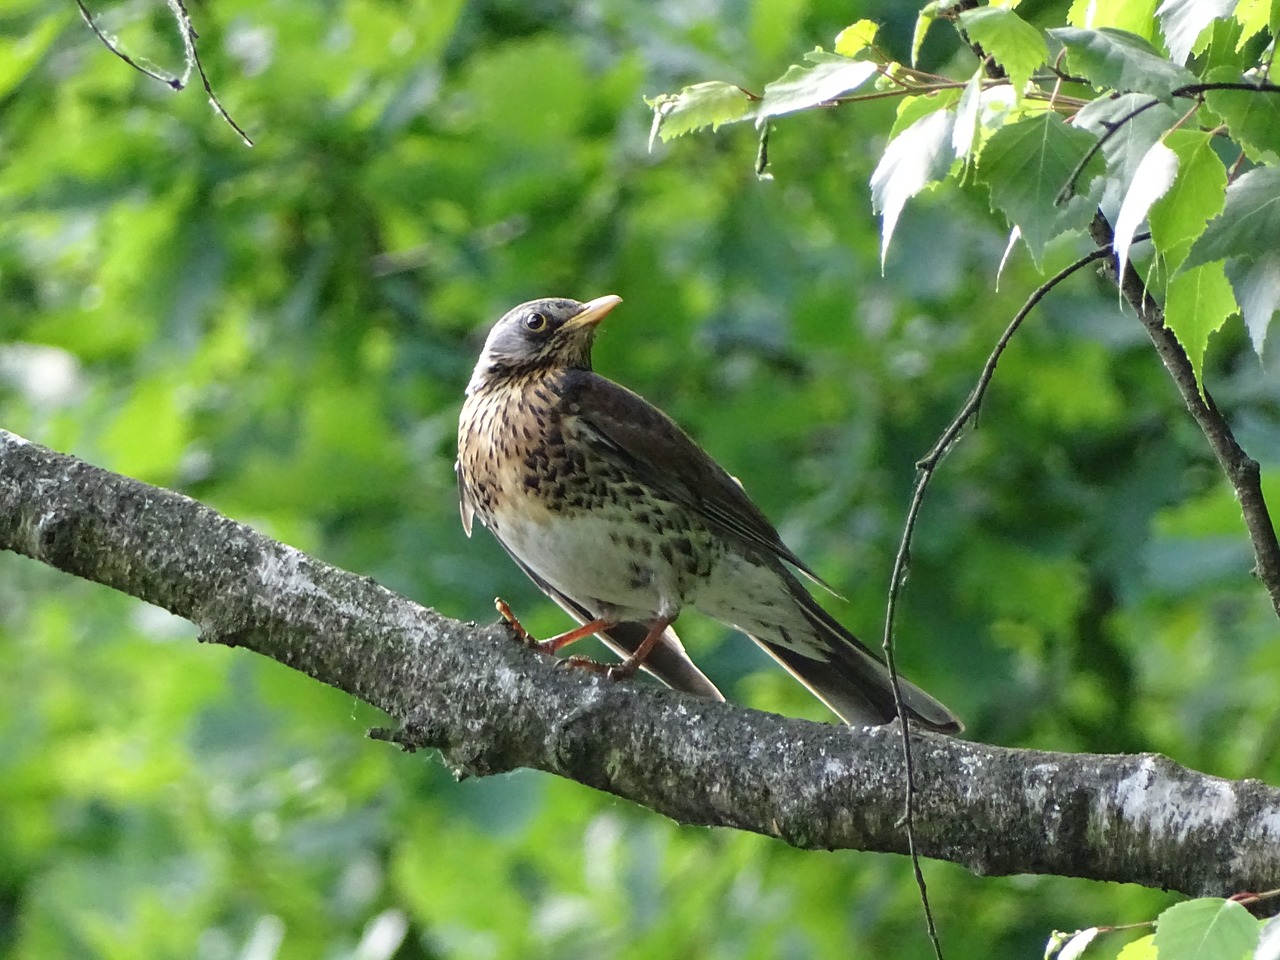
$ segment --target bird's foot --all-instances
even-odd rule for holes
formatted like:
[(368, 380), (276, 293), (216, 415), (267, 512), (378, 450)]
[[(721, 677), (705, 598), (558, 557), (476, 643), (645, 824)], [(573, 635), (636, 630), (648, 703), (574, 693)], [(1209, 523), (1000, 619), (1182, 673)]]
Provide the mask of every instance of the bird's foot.
[(631, 679), (637, 673), (639, 664), (631, 658), (617, 664), (608, 664), (597, 661), (583, 655), (575, 655), (557, 661), (557, 666), (567, 669), (581, 669), (604, 677), (615, 682)]
[(613, 669), (612, 665), (602, 663), (584, 655), (576, 655), (557, 660), (557, 667), (565, 669), (580, 669), (603, 676), (609, 677)]

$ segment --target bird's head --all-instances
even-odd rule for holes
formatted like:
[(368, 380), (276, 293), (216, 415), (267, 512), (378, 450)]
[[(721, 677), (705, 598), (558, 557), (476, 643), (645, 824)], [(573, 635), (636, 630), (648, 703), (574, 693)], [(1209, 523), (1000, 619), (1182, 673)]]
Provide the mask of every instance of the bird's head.
[(622, 300), (617, 295), (607, 295), (584, 303), (569, 299), (549, 298), (526, 302), (507, 312), (491, 329), (468, 387), (469, 394), (496, 376), (515, 375), (541, 369), (560, 368), (591, 369), (591, 349), (597, 325)]

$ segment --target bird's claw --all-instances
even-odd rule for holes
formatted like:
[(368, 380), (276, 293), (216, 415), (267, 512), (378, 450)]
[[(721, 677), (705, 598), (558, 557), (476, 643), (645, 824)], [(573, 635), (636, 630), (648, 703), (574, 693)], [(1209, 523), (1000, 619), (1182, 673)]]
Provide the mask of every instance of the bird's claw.
[(533, 638), (523, 626), (515, 615), (511, 608), (500, 596), (494, 599), (494, 605), (501, 618), (508, 626), (519, 640), (526, 645), (535, 649), (539, 649), (539, 642)]

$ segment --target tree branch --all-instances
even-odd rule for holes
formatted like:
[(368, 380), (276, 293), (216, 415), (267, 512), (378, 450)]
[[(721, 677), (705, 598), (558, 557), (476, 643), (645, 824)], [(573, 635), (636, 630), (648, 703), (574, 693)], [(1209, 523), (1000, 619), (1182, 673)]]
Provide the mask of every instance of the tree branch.
[[(1118, 265), (1114, 257), (1105, 260), (1103, 269), (1108, 279), (1119, 287), (1121, 294), (1137, 315), (1191, 415), (1202, 430), (1240, 505), (1255, 556), (1255, 574), (1266, 589), (1276, 612), (1280, 617), (1280, 544), (1262, 491), (1259, 463), (1248, 456), (1236, 440), (1230, 426), (1217, 407), (1207, 389), (1201, 390), (1188, 357), (1174, 334), (1165, 324), (1163, 311), (1147, 290), (1143, 280), (1131, 264), (1127, 264), (1123, 277), (1119, 276)], [(1110, 248), (1114, 240), (1112, 226), (1099, 211), (1090, 227), (1091, 236), (1100, 247)]]
[[(0, 431), (0, 546), (168, 609), (196, 624), (207, 641), (244, 646), (383, 709), (399, 727), (377, 734), (411, 748), (435, 747), (458, 774), (486, 775), (523, 767), (544, 770), (628, 799), (687, 824), (734, 827), (782, 839), (799, 847), (904, 852), (898, 790), (904, 776), (894, 728), (852, 729), (783, 718), (642, 685), (616, 684), (586, 673), (560, 670), (511, 640), (504, 629), (453, 622), (378, 585), (277, 543), (182, 495), (113, 474)], [(1159, 756), (1075, 755), (1000, 748), (924, 733), (913, 735), (920, 794), (914, 823), (920, 852), (964, 865), (980, 874), (1041, 873), (1133, 882), (1203, 895), (1266, 888), (1280, 872), (1280, 791), (1252, 780), (1234, 783), (1189, 771)]]

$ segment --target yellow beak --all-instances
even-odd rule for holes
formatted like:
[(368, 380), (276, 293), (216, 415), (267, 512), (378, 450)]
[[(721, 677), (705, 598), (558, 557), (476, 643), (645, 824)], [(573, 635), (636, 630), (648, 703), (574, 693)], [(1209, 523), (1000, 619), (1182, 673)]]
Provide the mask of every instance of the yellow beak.
[(606, 315), (622, 302), (622, 298), (616, 295), (609, 294), (592, 300), (583, 305), (583, 309), (568, 320), (561, 327), (562, 331), (594, 326), (600, 323)]

